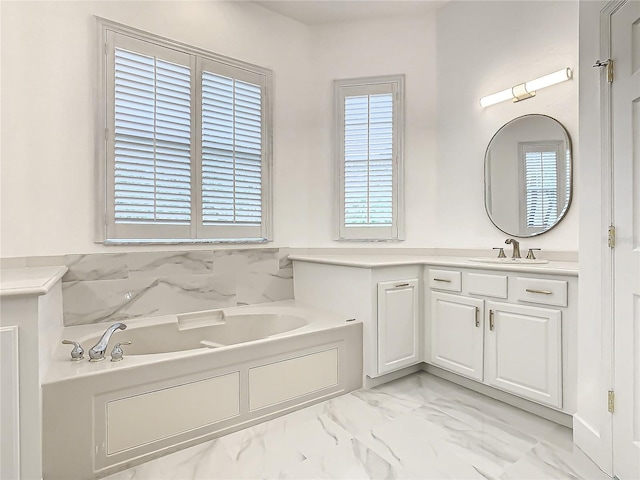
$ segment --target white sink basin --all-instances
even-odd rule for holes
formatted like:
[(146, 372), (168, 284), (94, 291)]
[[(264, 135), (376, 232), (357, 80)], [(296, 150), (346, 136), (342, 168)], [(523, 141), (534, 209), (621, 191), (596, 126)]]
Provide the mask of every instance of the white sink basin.
[(545, 264), (549, 261), (545, 259), (531, 259), (521, 258), (517, 259), (509, 258), (485, 257), (475, 257), (468, 259), (473, 262), (486, 263), (509, 264)]

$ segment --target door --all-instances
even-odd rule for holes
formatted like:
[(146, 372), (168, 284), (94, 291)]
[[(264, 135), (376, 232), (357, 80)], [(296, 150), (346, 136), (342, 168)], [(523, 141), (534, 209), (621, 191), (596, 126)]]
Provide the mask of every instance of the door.
[(614, 475), (623, 480), (640, 478), (640, 1), (628, 1), (611, 16), (611, 49), (614, 66), (614, 77), (612, 87), (612, 128), (614, 199), (614, 221), (617, 239), (614, 251), (614, 307), (615, 311), (614, 324), (615, 334), (614, 367), (615, 411), (613, 415), (613, 461)]
[(484, 317), (483, 300), (436, 292), (431, 292), (431, 319), (429, 340), (431, 347), (430, 363), (478, 381), (483, 381), (483, 333)]
[(485, 383), (508, 392), (557, 408), (562, 408), (562, 356), (561, 311), (553, 309), (493, 302), (487, 302), (489, 320), (485, 328)]
[(419, 339), (420, 337), (418, 279), (409, 279), (411, 280), (378, 282), (378, 375), (384, 374), (420, 362)]

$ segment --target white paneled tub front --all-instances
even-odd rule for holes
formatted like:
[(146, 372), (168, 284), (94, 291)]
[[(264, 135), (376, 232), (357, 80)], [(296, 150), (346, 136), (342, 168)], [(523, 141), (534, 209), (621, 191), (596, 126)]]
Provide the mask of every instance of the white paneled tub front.
[[(43, 385), (43, 472), (46, 479), (93, 478), (104, 476), (159, 456), (211, 439), (360, 387), (362, 379), (362, 323), (287, 301), (212, 311), (127, 321), (128, 329), (114, 333), (106, 354), (116, 342), (133, 341), (124, 347), (124, 361), (71, 362), (68, 347), (60, 345)], [(80, 341), (87, 352), (109, 324), (67, 327), (63, 338)]]

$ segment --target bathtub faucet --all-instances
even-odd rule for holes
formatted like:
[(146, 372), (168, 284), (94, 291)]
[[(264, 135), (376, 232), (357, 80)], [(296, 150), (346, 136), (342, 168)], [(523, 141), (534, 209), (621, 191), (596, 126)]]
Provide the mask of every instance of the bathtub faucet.
[(90, 362), (95, 362), (103, 360), (105, 357), (105, 352), (107, 348), (108, 344), (113, 333), (118, 329), (123, 330), (127, 328), (126, 324), (120, 323), (115, 323), (106, 330), (96, 345), (93, 346), (89, 351)]

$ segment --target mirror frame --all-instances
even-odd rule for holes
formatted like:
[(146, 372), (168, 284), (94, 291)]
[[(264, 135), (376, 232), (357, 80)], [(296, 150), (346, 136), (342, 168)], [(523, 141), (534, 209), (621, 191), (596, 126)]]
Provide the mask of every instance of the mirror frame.
[[(497, 229), (506, 234), (514, 237), (523, 238), (528, 238), (540, 235), (549, 231), (558, 225), (565, 217), (572, 203), (574, 193), (573, 192), (573, 151), (571, 137), (568, 131), (564, 125), (556, 119), (548, 115), (535, 114), (526, 114), (513, 119), (501, 126), (491, 138), (485, 150), (484, 161), (484, 171), (483, 178), (484, 188), (483, 192), (484, 198), (483, 198), (485, 210), (487, 216), (491, 222)], [(501, 131), (514, 122), (528, 117), (545, 117), (554, 121), (561, 128), (565, 135), (570, 157), (569, 166), (569, 197), (566, 203), (566, 207), (562, 210), (554, 223), (546, 229), (530, 234), (524, 234), (508, 232), (498, 226), (490, 214), (487, 205), (487, 161), (489, 150), (495, 138), (499, 135)]]

